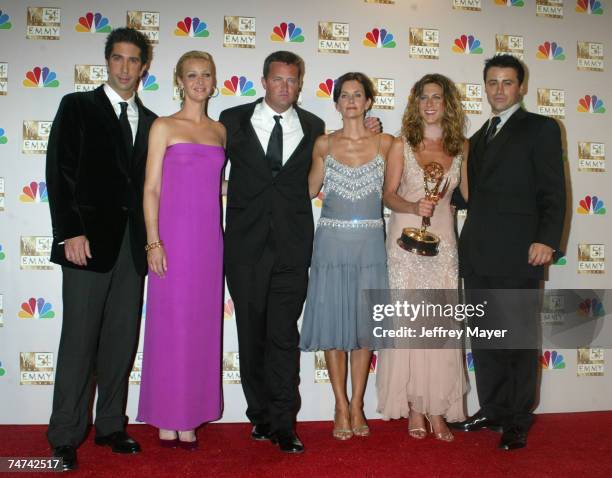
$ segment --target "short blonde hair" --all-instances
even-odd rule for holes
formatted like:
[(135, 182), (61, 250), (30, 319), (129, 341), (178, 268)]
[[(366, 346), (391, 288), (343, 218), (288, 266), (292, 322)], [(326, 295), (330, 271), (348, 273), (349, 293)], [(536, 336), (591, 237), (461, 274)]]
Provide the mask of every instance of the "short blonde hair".
[(214, 85), (216, 88), (216, 66), (212, 56), (208, 53), (203, 51), (193, 50), (185, 53), (180, 57), (176, 65), (175, 70), (175, 80), (178, 85), (178, 79), (182, 78), (184, 65), (186, 61), (194, 59), (197, 60), (203, 60), (209, 62), (214, 81)]

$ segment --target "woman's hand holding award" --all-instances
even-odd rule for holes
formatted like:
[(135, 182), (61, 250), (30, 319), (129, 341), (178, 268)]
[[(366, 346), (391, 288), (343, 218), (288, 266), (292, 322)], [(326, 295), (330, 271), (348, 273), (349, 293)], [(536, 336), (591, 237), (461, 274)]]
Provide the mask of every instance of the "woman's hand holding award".
[[(441, 239), (436, 235), (426, 230), (431, 224), (430, 217), (422, 217), (422, 224), (420, 228), (415, 228), (411, 227), (403, 229), (401, 237), (397, 241), (399, 246), (405, 250), (411, 252), (424, 256), (434, 256), (438, 254), (438, 247)], [(449, 184), (448, 180), (444, 181), (444, 186), (442, 183), (444, 176), (444, 169), (438, 162), (430, 162), (423, 168), (425, 197), (426, 199), (436, 203), (444, 196), (447, 191)]]

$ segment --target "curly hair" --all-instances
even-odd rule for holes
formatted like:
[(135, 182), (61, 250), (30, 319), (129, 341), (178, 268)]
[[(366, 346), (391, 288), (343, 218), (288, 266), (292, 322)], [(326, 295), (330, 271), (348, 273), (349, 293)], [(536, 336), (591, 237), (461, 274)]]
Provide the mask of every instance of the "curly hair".
[(459, 92), (453, 81), (441, 74), (427, 74), (417, 81), (411, 90), (407, 106), (403, 114), (401, 132), (412, 148), (418, 148), (422, 143), (424, 136), (424, 124), (419, 112), (419, 98), (423, 92), (425, 85), (432, 83), (442, 87), (444, 106), (444, 113), (441, 121), (443, 132), (443, 146), (446, 153), (451, 156), (459, 154), (463, 149), (465, 138), (466, 116), (461, 103)]

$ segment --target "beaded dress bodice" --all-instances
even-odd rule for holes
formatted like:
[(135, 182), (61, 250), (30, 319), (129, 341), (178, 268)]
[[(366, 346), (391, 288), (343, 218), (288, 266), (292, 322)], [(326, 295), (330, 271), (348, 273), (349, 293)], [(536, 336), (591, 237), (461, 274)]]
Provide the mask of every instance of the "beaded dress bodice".
[(382, 226), (382, 188), (384, 177), (384, 159), (379, 153), (370, 161), (358, 167), (351, 167), (337, 161), (330, 153), (325, 159), (324, 199), (319, 225), (342, 225), (346, 227), (357, 227)]
[[(440, 237), (439, 254), (432, 257), (419, 255), (403, 250), (396, 243), (405, 227), (420, 227), (422, 217), (412, 214), (392, 212), (387, 229), (387, 246), (390, 287), (396, 289), (453, 289), (457, 287), (458, 275), (458, 257), (453, 209), (450, 203), (452, 192), (460, 183), (462, 155), (457, 155), (453, 159), (449, 169), (444, 176), (449, 182), (448, 192), (439, 201), (431, 218), (431, 226), (427, 229)], [(417, 161), (410, 144), (404, 143), (404, 166), (400, 184), (397, 193), (406, 200), (415, 202), (424, 196), (423, 171)]]

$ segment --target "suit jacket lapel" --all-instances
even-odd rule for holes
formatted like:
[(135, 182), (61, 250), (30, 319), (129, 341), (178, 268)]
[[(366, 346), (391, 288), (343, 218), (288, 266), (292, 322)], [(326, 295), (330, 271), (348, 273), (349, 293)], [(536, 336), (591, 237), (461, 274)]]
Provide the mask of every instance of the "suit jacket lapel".
[(488, 122), (485, 122), (480, 129), (470, 139), (470, 152), (468, 164), (468, 177), (469, 179), (468, 184), (471, 192), (480, 177), (480, 173), (482, 169), (484, 161), (484, 137)]
[(268, 165), (265, 159), (266, 152), (260, 142), (255, 130), (252, 125), (251, 120), (256, 105), (262, 102), (264, 98), (259, 98), (258, 100), (250, 104), (248, 109), (245, 112), (240, 124), (240, 133), (244, 135), (250, 143), (250, 147), (258, 150), (258, 155), (262, 161), (262, 164)]
[(526, 112), (520, 107), (507, 121), (487, 146), (483, 156), (484, 161), (481, 168), (481, 172), (480, 176), (483, 177), (491, 172), (499, 163), (500, 157), (505, 155), (501, 154), (501, 153), (505, 144), (513, 136), (514, 132), (519, 125), (521, 120), (526, 116)]
[(128, 171), (127, 166), (128, 162), (126, 156), (123, 139), (123, 133), (122, 133), (118, 118), (103, 88), (103, 84), (94, 91), (94, 98), (102, 114), (107, 119), (104, 123), (108, 128), (108, 132), (111, 140), (114, 142), (116, 154), (114, 159), (116, 160), (119, 168), (127, 175)]

